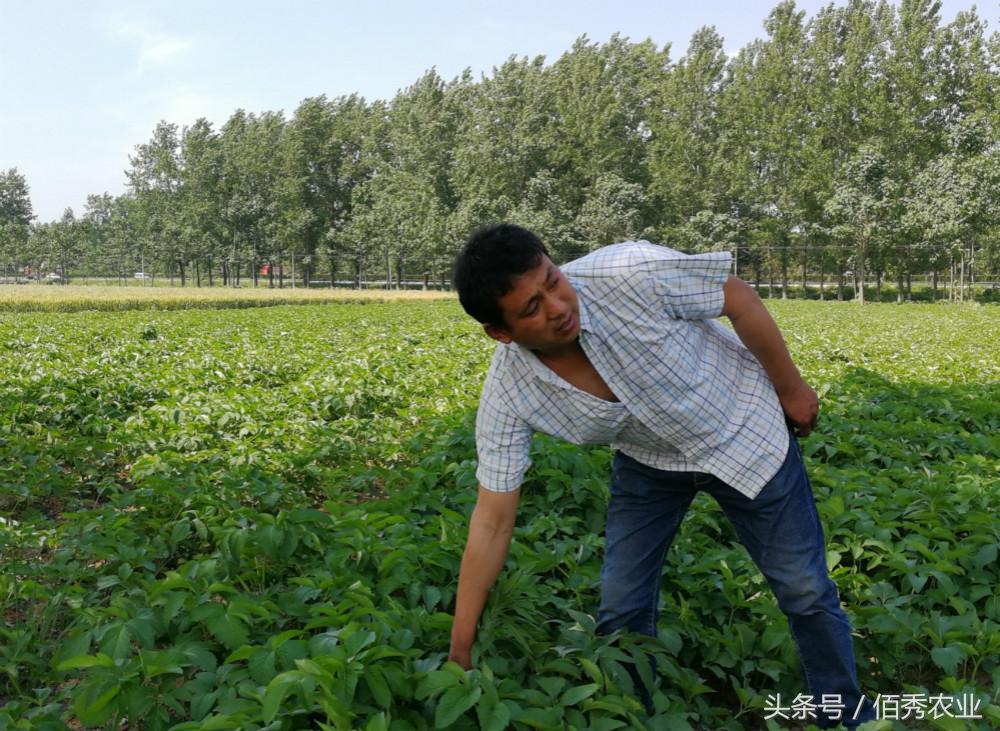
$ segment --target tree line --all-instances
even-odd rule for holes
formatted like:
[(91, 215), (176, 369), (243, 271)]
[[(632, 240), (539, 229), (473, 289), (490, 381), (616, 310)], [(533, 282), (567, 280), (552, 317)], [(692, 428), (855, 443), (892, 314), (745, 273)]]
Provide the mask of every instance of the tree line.
[(447, 282), (453, 257), (470, 230), (488, 221), (511, 220), (537, 231), (558, 260), (568, 260), (609, 242), (642, 237), (686, 251), (734, 250), (740, 277), (786, 291), (796, 282), (818, 284), (833, 298), (860, 281), (895, 283), (899, 298), (907, 298), (914, 275), (954, 280), (962, 297), (975, 279), (997, 279), (1000, 265), (1000, 38), (971, 10), (944, 24), (936, 0), (903, 0), (898, 6), (867, 0), (827, 6), (810, 18), (790, 0), (775, 6), (764, 23), (765, 35), (727, 57), (723, 38), (710, 26), (696, 31), (682, 56), (649, 40), (634, 42), (617, 35), (599, 44), (582, 37), (556, 61), (513, 56), (477, 80), (469, 70), (448, 82), (431, 69), (389, 101), (355, 96), (305, 98), (293, 113), (236, 111), (219, 129), (203, 118), (186, 127), (162, 121), (130, 157), (125, 195), (90, 195), (81, 216), (68, 209), (59, 221), (34, 222), (27, 183), (15, 168), (0, 173), (0, 265), (9, 279), (32, 272), (97, 273), (130, 279), (136, 271), (179, 278), (181, 284), (297, 283), (382, 281), (386, 285)]

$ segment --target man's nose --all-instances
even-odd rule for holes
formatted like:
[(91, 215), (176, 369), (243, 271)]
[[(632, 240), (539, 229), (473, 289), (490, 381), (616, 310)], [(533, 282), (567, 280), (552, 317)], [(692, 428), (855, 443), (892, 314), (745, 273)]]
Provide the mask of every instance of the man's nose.
[(547, 303), (547, 315), (549, 319), (556, 320), (564, 319), (569, 310), (569, 303), (561, 299), (554, 297), (550, 297)]

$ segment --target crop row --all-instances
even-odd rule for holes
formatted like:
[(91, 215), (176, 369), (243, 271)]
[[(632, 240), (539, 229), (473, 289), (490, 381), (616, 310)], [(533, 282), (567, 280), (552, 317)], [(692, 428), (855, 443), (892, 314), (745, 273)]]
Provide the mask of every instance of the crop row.
[(408, 301), (424, 301), (453, 298), (447, 293), (428, 291), (391, 291), (382, 289), (270, 288), (200, 288), (95, 286), (91, 285), (53, 286), (32, 285), (20, 286), (0, 284), (0, 312), (64, 312), (154, 310), (179, 310), (199, 308), (222, 309), (233, 309), (303, 304), (357, 303)]

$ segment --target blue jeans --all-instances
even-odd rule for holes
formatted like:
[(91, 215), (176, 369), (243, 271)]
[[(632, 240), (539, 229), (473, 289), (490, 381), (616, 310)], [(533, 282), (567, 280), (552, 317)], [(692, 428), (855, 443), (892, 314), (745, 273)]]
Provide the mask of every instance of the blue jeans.
[[(809, 692), (818, 706), (823, 695), (838, 695), (844, 709), (841, 722), (850, 727), (875, 718), (873, 705), (867, 700), (857, 719), (852, 718), (861, 697), (856, 675), (849, 621), (840, 606), (838, 592), (827, 571), (823, 532), (795, 435), (790, 435), (789, 451), (780, 470), (753, 500), (748, 498), (708, 473), (662, 471), (642, 464), (618, 451), (614, 456), (610, 503), (607, 516), (605, 556), (601, 572), (601, 598), (597, 631), (603, 635), (621, 628), (655, 637), (662, 569), (665, 555), (692, 500), (699, 490), (705, 490), (718, 502), (777, 598), (778, 605), (787, 617), (800, 656), (802, 672)], [(646, 709), (652, 712), (649, 693), (630, 667)], [(818, 718), (818, 725), (835, 725), (838, 721)]]

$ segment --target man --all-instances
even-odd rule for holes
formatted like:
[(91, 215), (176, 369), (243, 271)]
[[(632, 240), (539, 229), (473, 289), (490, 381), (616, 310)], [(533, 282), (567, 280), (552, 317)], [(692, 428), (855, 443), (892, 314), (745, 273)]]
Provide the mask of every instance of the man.
[[(449, 658), (469, 669), (476, 626), (489, 592), (507, 557), (532, 432), (541, 431), (579, 443), (609, 443), (615, 448), (597, 631), (606, 634), (620, 628), (655, 636), (661, 573), (665, 554), (696, 492), (706, 490), (718, 501), (787, 614), (810, 692), (818, 703), (823, 696), (838, 696), (849, 718), (860, 702), (865, 705), (858, 719), (844, 718), (849, 725), (873, 718), (870, 702), (862, 699), (856, 679), (849, 623), (827, 572), (822, 530), (795, 436), (807, 436), (817, 423), (818, 398), (793, 364), (779, 330), (753, 289), (730, 273), (728, 252), (689, 256), (641, 241), (608, 246), (559, 268), (551, 262), (542, 243), (531, 232), (507, 223), (475, 231), (456, 261), (455, 282), (463, 308), (499, 343), (483, 388), (476, 425), (479, 490), (460, 571)], [(730, 319), (735, 335), (713, 320), (722, 314)], [(648, 690), (639, 688), (645, 705), (652, 712)]]

